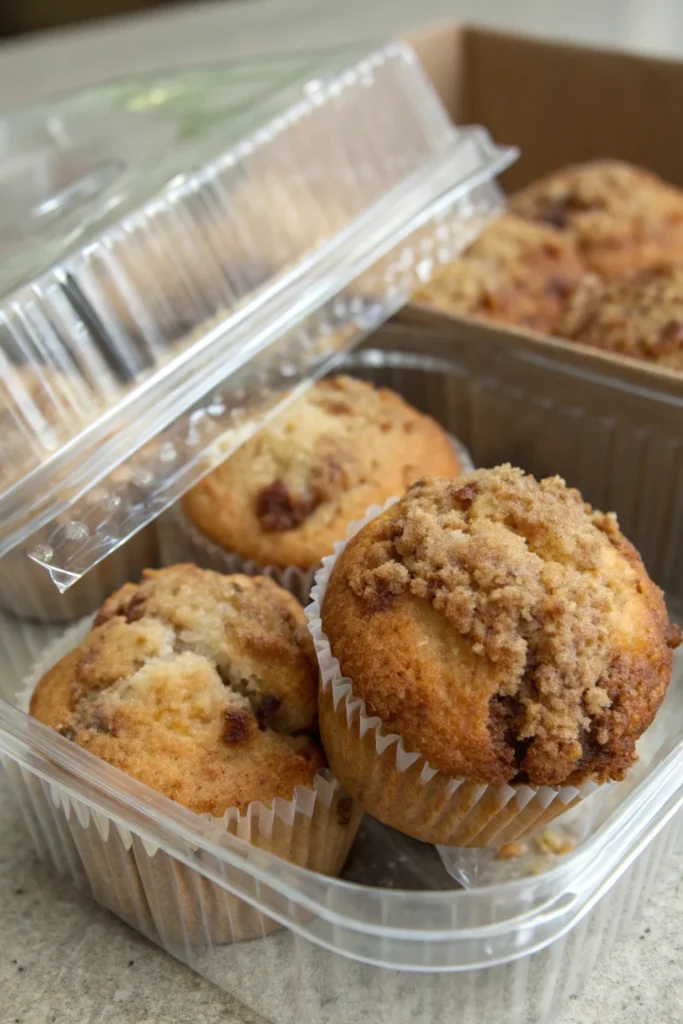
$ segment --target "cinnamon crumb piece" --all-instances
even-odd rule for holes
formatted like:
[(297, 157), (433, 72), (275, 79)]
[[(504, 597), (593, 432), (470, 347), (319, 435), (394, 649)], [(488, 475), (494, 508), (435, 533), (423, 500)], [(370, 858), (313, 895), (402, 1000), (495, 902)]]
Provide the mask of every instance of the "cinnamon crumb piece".
[(289, 530), (298, 526), (310, 515), (315, 503), (312, 497), (306, 498), (300, 495), (293, 495), (282, 480), (276, 480), (258, 493), (256, 497), (256, 513), (264, 530), (278, 532)]
[(337, 807), (337, 816), (338, 824), (343, 827), (349, 824), (353, 807), (353, 802), (350, 797), (341, 797), (338, 802)]
[(575, 841), (567, 837), (563, 837), (549, 830), (544, 830), (543, 832), (533, 837), (533, 842), (539, 853), (560, 856), (571, 852), (575, 847)]
[(245, 711), (230, 709), (225, 710), (225, 726), (223, 734), (223, 738), (227, 743), (236, 745), (246, 742), (249, 732), (249, 717)]
[(271, 694), (264, 697), (257, 711), (257, 720), (260, 728), (264, 729), (270, 726), (274, 719), (282, 704), (282, 698)]
[(497, 852), (496, 858), (500, 860), (513, 859), (523, 855), (526, 851), (526, 846), (519, 842), (509, 842), (500, 847)]

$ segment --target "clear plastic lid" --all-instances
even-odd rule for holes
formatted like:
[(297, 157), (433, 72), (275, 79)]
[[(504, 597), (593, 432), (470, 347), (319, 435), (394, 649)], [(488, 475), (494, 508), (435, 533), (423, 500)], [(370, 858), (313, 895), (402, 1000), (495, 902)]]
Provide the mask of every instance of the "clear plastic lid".
[(483, 129), (455, 129), (409, 47), (393, 44), (370, 53), (354, 51), (221, 67), (118, 82), (0, 119), (0, 556), (19, 545), (63, 590), (173, 502), (351, 344), (387, 319), (436, 268), (462, 251), (503, 203), (493, 179), (515, 156), (514, 150), (495, 147)]

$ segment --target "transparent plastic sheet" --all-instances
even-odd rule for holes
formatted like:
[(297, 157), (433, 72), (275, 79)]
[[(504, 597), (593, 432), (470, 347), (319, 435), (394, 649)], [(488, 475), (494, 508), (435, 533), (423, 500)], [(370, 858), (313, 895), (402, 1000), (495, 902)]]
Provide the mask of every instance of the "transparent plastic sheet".
[(24, 235), (10, 215), (4, 237), (14, 238), (19, 254), (5, 269), (0, 310), (3, 474), (0, 478), (0, 556), (18, 546), (64, 591), (159, 513), (344, 350), (387, 319), (438, 266), (460, 252), (503, 205), (493, 177), (515, 157), (514, 150), (496, 148), (482, 129), (455, 129), (410, 49), (395, 44), (367, 53), (338, 53), (277, 66), (254, 86), (231, 67), (114, 85), (9, 117), (4, 126), (29, 168), (48, 160), (43, 200), (11, 162), (5, 188), (30, 215)]
[[(683, 708), (683, 659), (678, 651), (673, 684), (660, 714), (640, 744), (641, 759), (624, 783), (612, 787), (584, 838), (564, 853), (543, 852), (534, 843), (514, 857), (490, 855), (491, 873), (477, 876), (470, 891), (460, 890), (445, 870), (434, 847), (415, 842), (366, 818), (340, 882), (299, 870), (226, 836), (218, 841), (208, 825), (0, 703), (0, 756), (37, 848), (60, 870), (173, 954), (276, 1024), (402, 1024), (422, 1018), (479, 1024), (483, 1018), (513, 1024), (550, 1022), (632, 925), (653, 887), (667, 877), (667, 859), (681, 837), (683, 747), (678, 726)], [(466, 346), (385, 330), (364, 349), (345, 357), (344, 370), (396, 390), (417, 407), (434, 415), (447, 428), (481, 451), (480, 417), (489, 411), (486, 386), (498, 365), (489, 351), (470, 353)], [(114, 871), (107, 886), (88, 860), (92, 847), (80, 821), (95, 811), (117, 820), (132, 838), (135, 872), (114, 840), (101, 854)], [(164, 851), (164, 912), (139, 898), (148, 845)], [(13, 631), (0, 639), (6, 660), (11, 661), (11, 641), (31, 633), (36, 650), (56, 628), (15, 621)], [(546, 406), (542, 448), (567, 449), (562, 417)], [(233, 938), (247, 920), (258, 937), (247, 941), (217, 942), (216, 906), (230, 916)], [(511, 415), (502, 432), (518, 447), (523, 423)], [(567, 401), (578, 401), (571, 378), (563, 378)], [(15, 670), (26, 673), (33, 658), (27, 657)], [(607, 467), (595, 464), (596, 483)], [(504, 359), (516, 358), (508, 347)]]

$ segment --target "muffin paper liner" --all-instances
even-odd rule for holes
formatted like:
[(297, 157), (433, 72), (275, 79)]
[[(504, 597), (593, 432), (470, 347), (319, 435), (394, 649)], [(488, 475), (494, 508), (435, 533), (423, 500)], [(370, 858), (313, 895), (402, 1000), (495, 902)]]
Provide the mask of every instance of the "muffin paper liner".
[(363, 519), (350, 525), (346, 540), (336, 543), (334, 554), (323, 559), (306, 612), (320, 667), (321, 683), (319, 715), (324, 747), (331, 767), (341, 784), (361, 801), (363, 809), (386, 824), (420, 840), (445, 846), (476, 847), (499, 846), (535, 831), (595, 791), (599, 785), (591, 780), (578, 786), (482, 785), (447, 775), (431, 766), (421, 753), (407, 751), (399, 734), (387, 734), (379, 717), (369, 715), (364, 701), (354, 696), (352, 680), (343, 675), (322, 627), (321, 610), (328, 582), (335, 564), (351, 538), (399, 499), (391, 498), (382, 506), (372, 506)]
[[(43, 786), (42, 802), (57, 821), (60, 832), (68, 831), (68, 842), (80, 860), (94, 897), (148, 937), (173, 949), (196, 949), (197, 942), (227, 943), (265, 936), (281, 926), (239, 897), (191, 869), (154, 844), (132, 832), (119, 820), (91, 807), (53, 781), (42, 783), (33, 776), (35, 786)], [(224, 832), (299, 866), (324, 874), (339, 874), (363, 817), (360, 807), (346, 795), (330, 771), (326, 769), (316, 774), (311, 787), (296, 786), (291, 801), (276, 797), (269, 808), (260, 802), (252, 802), (243, 813), (232, 807), (221, 816), (200, 815), (216, 827), (217, 837)], [(14, 701), (27, 714), (32, 693), (45, 672), (82, 641), (93, 624), (93, 616), (87, 616), (46, 647)], [(237, 880), (244, 873), (223, 862), (216, 865), (229, 887), (231, 875)]]
[[(229, 574), (241, 573), (250, 576), (265, 575), (290, 592), (305, 606), (308, 602), (319, 565), (303, 570), (293, 566), (283, 567), (264, 565), (242, 558), (239, 554), (227, 550), (204, 534), (189, 518), (178, 503), (165, 513), (158, 522), (161, 556), (163, 564), (167, 565), (187, 561), (193, 562), (201, 567)], [(464, 473), (469, 472), (475, 468), (469, 451), (455, 436), (447, 435)]]

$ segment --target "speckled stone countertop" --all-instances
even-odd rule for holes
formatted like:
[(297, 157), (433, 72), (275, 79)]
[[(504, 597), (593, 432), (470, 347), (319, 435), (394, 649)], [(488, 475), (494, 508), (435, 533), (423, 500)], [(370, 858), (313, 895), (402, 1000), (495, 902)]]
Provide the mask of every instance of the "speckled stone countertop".
[[(143, 938), (60, 879), (35, 857), (27, 832), (0, 775), (0, 1024), (220, 1024), (255, 1024), (262, 1019)], [(571, 999), (568, 1009), (556, 1024), (681, 1024), (683, 1013), (683, 850), (679, 850), (666, 871), (660, 888), (643, 915), (581, 995)]]

